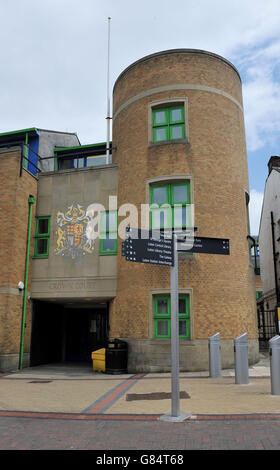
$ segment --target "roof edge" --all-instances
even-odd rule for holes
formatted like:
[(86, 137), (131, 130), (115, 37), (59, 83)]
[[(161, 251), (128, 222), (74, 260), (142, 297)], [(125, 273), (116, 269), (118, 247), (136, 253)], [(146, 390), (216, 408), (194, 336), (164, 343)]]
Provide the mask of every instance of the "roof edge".
[(215, 53), (203, 50), (197, 49), (186, 49), (183, 48), (179, 49), (173, 49), (157, 52), (143, 57), (134, 62), (124, 69), (118, 77), (115, 82), (113, 89), (113, 94), (116, 85), (121, 78), (131, 69), (137, 65), (141, 63), (160, 56), (175, 54), (187, 54), (206, 55), (216, 59), (218, 59), (230, 66), (236, 73), (238, 76), (241, 83), (242, 81), (240, 75), (236, 67), (229, 61), (223, 57)]
[(38, 132), (38, 128), (32, 127), (34, 128), (29, 128), (16, 130), (12, 131), (2, 132), (0, 133), (0, 137), (2, 136), (20, 134), (35, 132), (37, 133)]
[(32, 128), (19, 129), (17, 130), (1, 132), (0, 135), (0, 136), (11, 135), (27, 133), (36, 132), (36, 133), (41, 132), (46, 132), (60, 134), (70, 135), (74, 135), (78, 137), (77, 134), (78, 133), (73, 132), (59, 131), (44, 129), (36, 127), (32, 127)]
[[(70, 150), (78, 150), (89, 149), (93, 147), (101, 146), (105, 146), (108, 144), (105, 142), (99, 142), (101, 143), (89, 144), (81, 145), (77, 146), (65, 147), (55, 147), (54, 151), (57, 152), (65, 151)], [(109, 145), (112, 145), (112, 141), (110, 141)]]

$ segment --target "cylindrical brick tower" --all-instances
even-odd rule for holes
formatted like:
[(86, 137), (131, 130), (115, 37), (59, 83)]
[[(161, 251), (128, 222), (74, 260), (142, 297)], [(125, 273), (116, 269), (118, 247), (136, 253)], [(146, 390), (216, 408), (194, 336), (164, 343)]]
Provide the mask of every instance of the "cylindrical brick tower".
[[(234, 338), (247, 332), (250, 364), (258, 360), (258, 349), (254, 275), (250, 260), (248, 241), (248, 212), (249, 190), (241, 83), (239, 73), (232, 64), (218, 55), (199, 50), (179, 49), (159, 52), (140, 59), (124, 70), (115, 83), (113, 98), (113, 163), (118, 163), (118, 206), (129, 203), (137, 206), (139, 227), (141, 223), (141, 204), (154, 203), (175, 203), (194, 204), (194, 224), (197, 228), (196, 236), (230, 239), (230, 256), (184, 253), (179, 255), (180, 368), (188, 372), (208, 368), (208, 338), (219, 331), (221, 339), (221, 360), (223, 368), (234, 366)], [(110, 336), (125, 339), (129, 345), (129, 371), (170, 371), (170, 267), (128, 262), (121, 254), (121, 240), (119, 240), (117, 294), (111, 306), (110, 317)], [(176, 225), (174, 211), (172, 225)]]

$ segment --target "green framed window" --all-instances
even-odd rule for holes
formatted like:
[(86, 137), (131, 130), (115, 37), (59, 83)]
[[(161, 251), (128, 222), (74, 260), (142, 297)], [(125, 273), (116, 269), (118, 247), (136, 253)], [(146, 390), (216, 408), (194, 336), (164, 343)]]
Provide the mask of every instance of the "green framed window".
[(117, 240), (118, 224), (117, 211), (107, 211), (101, 213), (100, 228), (100, 254), (104, 255), (117, 254)]
[(172, 183), (151, 185), (150, 190), (150, 204), (151, 202), (150, 211), (151, 216), (150, 224), (152, 229), (174, 228), (183, 229), (191, 226), (191, 208), (190, 185), (190, 181), (185, 181), (183, 182), (176, 182)]
[[(154, 334), (155, 338), (165, 338), (167, 339), (171, 337), (171, 300), (170, 295), (158, 295), (154, 297)], [(190, 314), (189, 295), (185, 294), (179, 295), (178, 309), (179, 317), (179, 338), (190, 339)]]
[(39, 258), (44, 258), (48, 257), (49, 253), (50, 226), (50, 216), (41, 216), (36, 218), (35, 230), (34, 251), (34, 257)]
[(185, 128), (184, 105), (171, 107), (163, 108), (157, 108), (152, 110), (153, 132), (153, 142), (159, 142), (171, 140), (181, 139), (185, 139)]

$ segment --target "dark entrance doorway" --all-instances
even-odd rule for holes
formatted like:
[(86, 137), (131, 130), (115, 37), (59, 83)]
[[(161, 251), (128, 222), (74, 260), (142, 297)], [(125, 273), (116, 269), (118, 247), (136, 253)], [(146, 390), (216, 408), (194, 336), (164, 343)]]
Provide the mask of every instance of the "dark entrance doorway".
[(68, 304), (40, 301), (34, 301), (33, 306), (32, 323), (30, 365), (33, 366), (55, 362), (71, 362), (90, 363), (92, 351), (105, 347), (108, 335), (108, 308), (107, 304), (95, 304), (89, 305), (88, 303)]
[(64, 318), (65, 326), (64, 330), (65, 334), (65, 361), (72, 361), (87, 362), (91, 361), (91, 352), (104, 347), (106, 343), (107, 335), (107, 317), (105, 309), (72, 308), (67, 308), (64, 312)]

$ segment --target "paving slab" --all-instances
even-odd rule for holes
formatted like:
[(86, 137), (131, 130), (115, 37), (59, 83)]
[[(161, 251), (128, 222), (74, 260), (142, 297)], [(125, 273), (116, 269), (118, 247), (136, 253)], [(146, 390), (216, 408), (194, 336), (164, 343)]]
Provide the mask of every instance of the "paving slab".
[(57, 379), (41, 382), (33, 378), (17, 380), (6, 378), (0, 381), (0, 410), (11, 410), (51, 412), (63, 412), (82, 413), (100, 398), (122, 382), (120, 379), (112, 381), (106, 380), (101, 381), (97, 380), (61, 380)]
[[(280, 396), (273, 396), (270, 392), (270, 382), (269, 378), (253, 378), (248, 385), (237, 385), (232, 377), (224, 377), (216, 379), (208, 378), (186, 378), (180, 377), (180, 391), (185, 391), (191, 398), (180, 399), (180, 411), (194, 415), (201, 414), (240, 414), (263, 413), (280, 413)], [(118, 414), (122, 413), (133, 414), (140, 414), (144, 412), (147, 414), (164, 414), (169, 412), (171, 408), (171, 399), (151, 400), (142, 400), (128, 401), (125, 395), (124, 395), (108, 409), (105, 413)], [(159, 379), (151, 378), (147, 376), (137, 382), (133, 387), (133, 394), (140, 394), (156, 392), (171, 391), (171, 384), (169, 379)]]
[[(114, 416), (118, 415), (157, 416), (170, 413), (171, 407), (171, 398), (167, 398), (163, 395), (171, 392), (171, 373), (126, 374), (114, 375), (93, 372), (92, 368), (87, 365), (82, 366), (57, 364), (52, 364), (46, 366), (29, 368), (2, 375), (0, 379), (0, 412), (11, 411), (80, 414), (86, 416)], [(191, 372), (180, 372), (180, 391), (185, 393), (186, 398), (180, 398), (180, 411), (194, 416), (201, 415), (231, 415), (267, 413), (280, 413), (280, 396), (271, 395), (270, 366), (268, 355), (264, 355), (259, 363), (249, 367), (249, 385), (235, 385), (235, 369), (222, 370), (222, 376), (218, 378), (209, 378), (209, 371)], [(133, 393), (137, 399), (131, 400), (126, 399)]]

